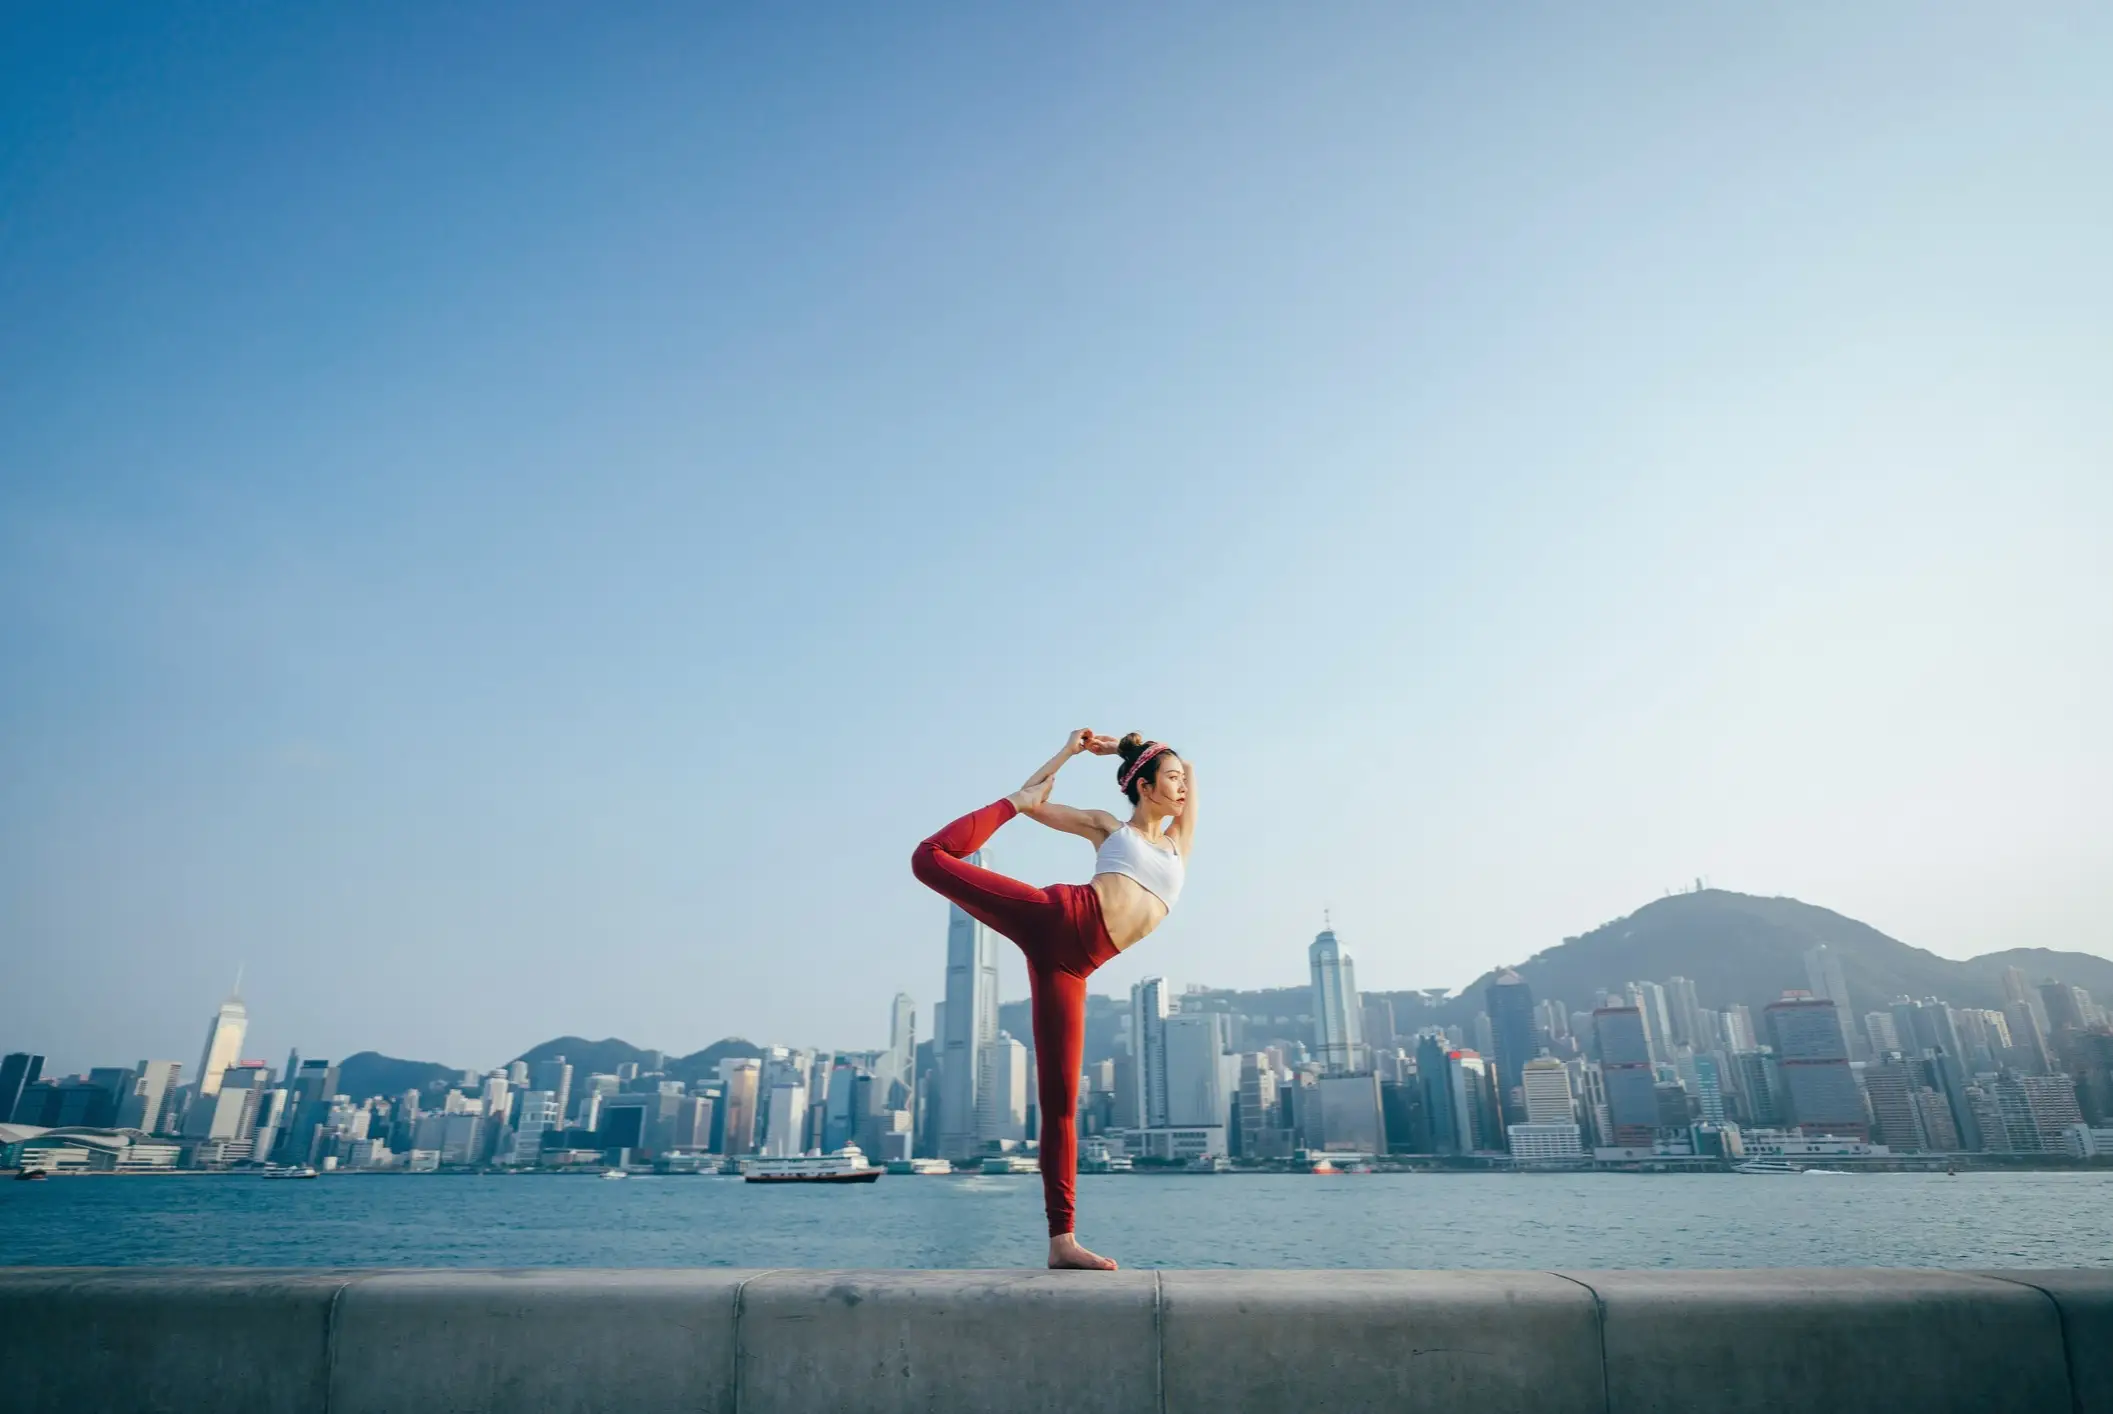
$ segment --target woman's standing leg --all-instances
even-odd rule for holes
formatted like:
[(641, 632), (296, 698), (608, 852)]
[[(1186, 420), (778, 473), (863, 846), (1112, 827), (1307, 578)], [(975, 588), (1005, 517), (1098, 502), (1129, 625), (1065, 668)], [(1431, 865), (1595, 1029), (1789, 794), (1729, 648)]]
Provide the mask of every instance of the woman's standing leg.
[(1063, 971), (1037, 965), (1030, 969), (1032, 1021), (1037, 1063), (1037, 1095), (1040, 1124), (1040, 1163), (1050, 1235), (1059, 1238), (1074, 1230), (1076, 1161), (1076, 1104), (1083, 1057), (1086, 978)]

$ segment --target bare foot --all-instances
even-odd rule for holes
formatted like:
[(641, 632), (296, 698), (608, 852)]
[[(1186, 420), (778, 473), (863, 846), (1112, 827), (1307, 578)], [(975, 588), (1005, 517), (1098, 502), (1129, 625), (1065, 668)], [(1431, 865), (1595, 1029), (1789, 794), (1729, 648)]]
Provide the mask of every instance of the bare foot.
[(1114, 1260), (1102, 1257), (1083, 1247), (1072, 1233), (1050, 1238), (1048, 1266), (1055, 1269), (1115, 1270), (1119, 1267)]
[(1034, 809), (1047, 802), (1053, 790), (1053, 777), (1030, 782), (1007, 797), (1014, 805), (1019, 815), (1029, 815)]

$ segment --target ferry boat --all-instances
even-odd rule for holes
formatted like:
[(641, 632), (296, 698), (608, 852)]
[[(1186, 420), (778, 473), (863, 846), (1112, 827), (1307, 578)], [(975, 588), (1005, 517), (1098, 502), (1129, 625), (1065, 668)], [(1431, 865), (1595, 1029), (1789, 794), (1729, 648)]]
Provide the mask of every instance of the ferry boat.
[(1797, 1174), (1804, 1171), (1798, 1166), (1782, 1159), (1757, 1158), (1735, 1165), (1732, 1170), (1735, 1173), (1753, 1175)]
[(868, 1162), (858, 1146), (851, 1144), (828, 1155), (750, 1159), (744, 1174), (745, 1181), (751, 1183), (866, 1183), (876, 1181), (885, 1170)]
[(1040, 1170), (1038, 1159), (1020, 1155), (998, 1154), (988, 1156), (983, 1159), (980, 1172), (985, 1175), (1005, 1175), (1038, 1174)]
[(267, 1179), (315, 1179), (319, 1177), (319, 1171), (310, 1166), (291, 1166), (269, 1165), (264, 1169), (263, 1177)]
[(600, 1176), (603, 1180), (620, 1180), (628, 1178), (627, 1170), (613, 1168), (604, 1171)]
[(891, 1175), (934, 1176), (947, 1176), (956, 1172), (948, 1160), (937, 1158), (913, 1158), (888, 1161), (884, 1170)]

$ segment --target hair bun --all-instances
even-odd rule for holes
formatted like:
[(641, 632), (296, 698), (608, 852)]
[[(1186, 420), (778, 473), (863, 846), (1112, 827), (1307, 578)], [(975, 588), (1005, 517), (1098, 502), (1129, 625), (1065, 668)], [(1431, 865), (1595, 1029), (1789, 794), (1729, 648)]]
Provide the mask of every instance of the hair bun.
[(1132, 731), (1124, 736), (1118, 744), (1118, 753), (1126, 764), (1135, 760), (1148, 744), (1139, 732)]

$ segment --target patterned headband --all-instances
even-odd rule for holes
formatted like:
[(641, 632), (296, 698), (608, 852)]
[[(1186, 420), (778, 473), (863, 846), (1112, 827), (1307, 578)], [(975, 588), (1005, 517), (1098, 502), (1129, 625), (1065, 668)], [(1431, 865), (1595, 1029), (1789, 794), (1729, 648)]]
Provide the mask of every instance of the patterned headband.
[(1144, 766), (1158, 755), (1169, 749), (1165, 744), (1152, 743), (1141, 753), (1119, 777), (1118, 787), (1126, 792)]

